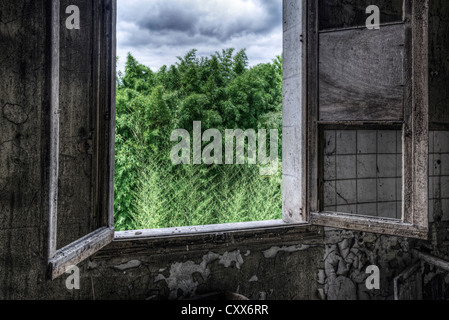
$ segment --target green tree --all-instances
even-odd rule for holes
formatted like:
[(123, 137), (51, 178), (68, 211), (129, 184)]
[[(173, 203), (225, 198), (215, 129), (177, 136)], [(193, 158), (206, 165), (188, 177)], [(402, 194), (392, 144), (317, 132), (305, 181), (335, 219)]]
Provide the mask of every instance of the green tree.
[(282, 58), (276, 57), (271, 63), (261, 64), (250, 68), (245, 50), (225, 49), (208, 57), (197, 57), (197, 51), (193, 49), (171, 66), (163, 66), (156, 72), (138, 62), (132, 55), (128, 54), (124, 74), (118, 73), (117, 91), (115, 211), (116, 228), (120, 230), (245, 221), (281, 218), (280, 174), (266, 178), (260, 177), (257, 166), (173, 166), (170, 160), (170, 150), (173, 145), (169, 138), (173, 129), (185, 129), (191, 132), (193, 121), (201, 121), (203, 130), (211, 128), (224, 129), (282, 129)]

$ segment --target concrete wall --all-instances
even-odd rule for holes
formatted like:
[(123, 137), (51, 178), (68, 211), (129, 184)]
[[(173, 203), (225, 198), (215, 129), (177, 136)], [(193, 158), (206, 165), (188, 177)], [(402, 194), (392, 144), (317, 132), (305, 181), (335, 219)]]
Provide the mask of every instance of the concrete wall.
[[(242, 233), (228, 233), (166, 239), (115, 242), (81, 265), (81, 290), (69, 291), (65, 285), (66, 278), (62, 277), (52, 282), (45, 281), (45, 231), (43, 225), (45, 213), (42, 196), (45, 186), (45, 146), (44, 121), (48, 106), (46, 93), (48, 60), (46, 50), (47, 0), (3, 0), (0, 5), (0, 167), (0, 299), (153, 299), (188, 298), (224, 291), (236, 292), (253, 299), (391, 299), (393, 295), (393, 278), (412, 263), (411, 248), (418, 248), (449, 260), (449, 224), (443, 218), (448, 215), (438, 207), (432, 211), (431, 237), (428, 242), (356, 232), (308, 227), (297, 228), (291, 227)], [(433, 85), (447, 80), (447, 63), (439, 61), (448, 55), (440, 52), (448, 48), (447, 19), (439, 16), (448, 2), (433, 0), (431, 8), (432, 59), (431, 68)], [(381, 271), (381, 290), (367, 291), (364, 285), (366, 267), (373, 264), (379, 266)], [(448, 279), (445, 275), (427, 266), (425, 270), (425, 288), (430, 291)], [(81, 228), (84, 219), (67, 220), (62, 232), (65, 239), (69, 239), (81, 229), (89, 229), (90, 220), (86, 218), (85, 226)], [(441, 91), (432, 91), (431, 99), (448, 110), (447, 102), (437, 98)], [(297, 88), (302, 73), (298, 70), (293, 73), (290, 83)], [(76, 117), (77, 105), (62, 101), (63, 105), (74, 108), (68, 115)], [(287, 2), (286, 11), (295, 10), (295, 1)], [(299, 37), (297, 33), (290, 31), (289, 37)], [(293, 132), (302, 126), (292, 124)], [(300, 212), (293, 212), (292, 217), (299, 217)], [(71, 232), (70, 223), (76, 226)], [(73, 132), (83, 133), (72, 127)]]

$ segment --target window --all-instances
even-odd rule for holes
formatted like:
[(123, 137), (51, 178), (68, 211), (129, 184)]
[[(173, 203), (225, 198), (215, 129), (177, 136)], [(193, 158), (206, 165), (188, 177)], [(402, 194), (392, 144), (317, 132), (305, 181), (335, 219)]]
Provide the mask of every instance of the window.
[[(193, 232), (223, 232), (231, 230), (269, 229), (280, 225), (302, 226), (311, 224), (426, 239), (428, 231), (428, 164), (427, 39), (427, 1), (405, 0), (402, 13), (402, 1), (394, 1), (388, 6), (387, 23), (381, 24), (379, 30), (368, 30), (360, 24), (360, 15), (349, 21), (339, 21), (339, 13), (346, 2), (286, 0), (284, 4), (283, 145), (283, 220), (249, 225), (241, 224), (199, 229)], [(92, 13), (83, 21), (90, 29), (85, 38), (61, 29), (61, 13), (72, 2), (52, 0), (51, 5), (52, 36), (50, 108), (46, 121), (48, 137), (48, 160), (50, 169), (46, 174), (48, 184), (46, 196), (48, 215), (45, 219), (48, 243), (49, 278), (54, 279), (71, 267), (87, 258), (117, 238), (122, 239), (135, 238), (137, 234), (115, 234), (113, 227), (114, 136), (115, 110), (115, 55), (116, 0), (76, 1), (81, 10)], [(59, 114), (59, 95), (78, 87), (89, 88), (88, 92), (75, 110), (86, 113), (85, 131), (78, 133), (84, 138), (74, 143), (64, 127), (71, 123), (70, 115)], [(81, 228), (65, 239), (58, 239), (58, 230), (64, 230), (66, 221), (62, 211), (68, 207), (83, 219), (89, 218), (90, 228)], [(88, 205), (80, 205), (76, 197), (66, 197), (66, 190), (73, 190), (77, 185), (72, 185), (74, 172), (82, 175), (89, 180), (91, 193)], [(68, 140), (82, 155), (80, 164), (69, 169), (64, 167), (63, 157), (76, 158), (65, 150)], [(86, 50), (79, 50), (78, 59), (63, 55), (68, 45), (63, 42), (69, 38)], [(71, 66), (85, 66), (79, 74), (87, 76), (76, 85), (70, 76)], [(162, 232), (149, 232), (141, 237), (167, 236)], [(172, 235), (191, 233), (191, 229), (173, 231)], [(363, 6), (350, 6), (361, 12), (366, 11)]]
[(306, 214), (313, 224), (427, 239), (428, 231), (428, 144), (429, 122), (428, 116), (427, 41), (427, 1), (403, 1), (394, 1), (388, 4), (382, 3), (384, 12), (388, 12), (389, 22), (381, 24), (378, 30), (369, 30), (361, 20), (339, 21), (344, 16), (337, 13), (355, 7), (357, 12), (364, 12), (364, 1), (349, 5), (342, 2), (322, 1), (308, 2), (307, 61), (308, 80), (307, 99), (307, 163), (302, 174), (307, 182), (305, 199)]

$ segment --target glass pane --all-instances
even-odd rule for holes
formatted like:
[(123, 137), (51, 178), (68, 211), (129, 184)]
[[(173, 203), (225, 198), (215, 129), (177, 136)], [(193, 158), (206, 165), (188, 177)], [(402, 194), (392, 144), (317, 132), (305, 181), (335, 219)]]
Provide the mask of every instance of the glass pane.
[(362, 215), (401, 219), (402, 215), (402, 142), (401, 131), (397, 130), (324, 130), (324, 136), (325, 142), (323, 156), (323, 171), (322, 206), (324, 211), (328, 211)]
[(366, 9), (371, 5), (375, 5), (379, 8), (380, 14), (380, 24), (403, 21), (403, 0), (379, 0), (375, 1), (369, 0), (356, 0), (352, 1), (336, 0), (319, 0), (319, 8), (320, 12), (319, 21), (319, 28), (320, 30), (365, 26), (367, 18), (371, 15), (366, 13)]

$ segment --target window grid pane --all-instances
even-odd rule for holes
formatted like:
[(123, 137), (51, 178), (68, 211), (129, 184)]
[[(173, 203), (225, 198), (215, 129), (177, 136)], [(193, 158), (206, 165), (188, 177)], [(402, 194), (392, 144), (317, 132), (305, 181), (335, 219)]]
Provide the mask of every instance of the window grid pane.
[(402, 218), (402, 139), (400, 130), (324, 130), (324, 136), (325, 142), (323, 156), (323, 210), (328, 211), (398, 219)]

